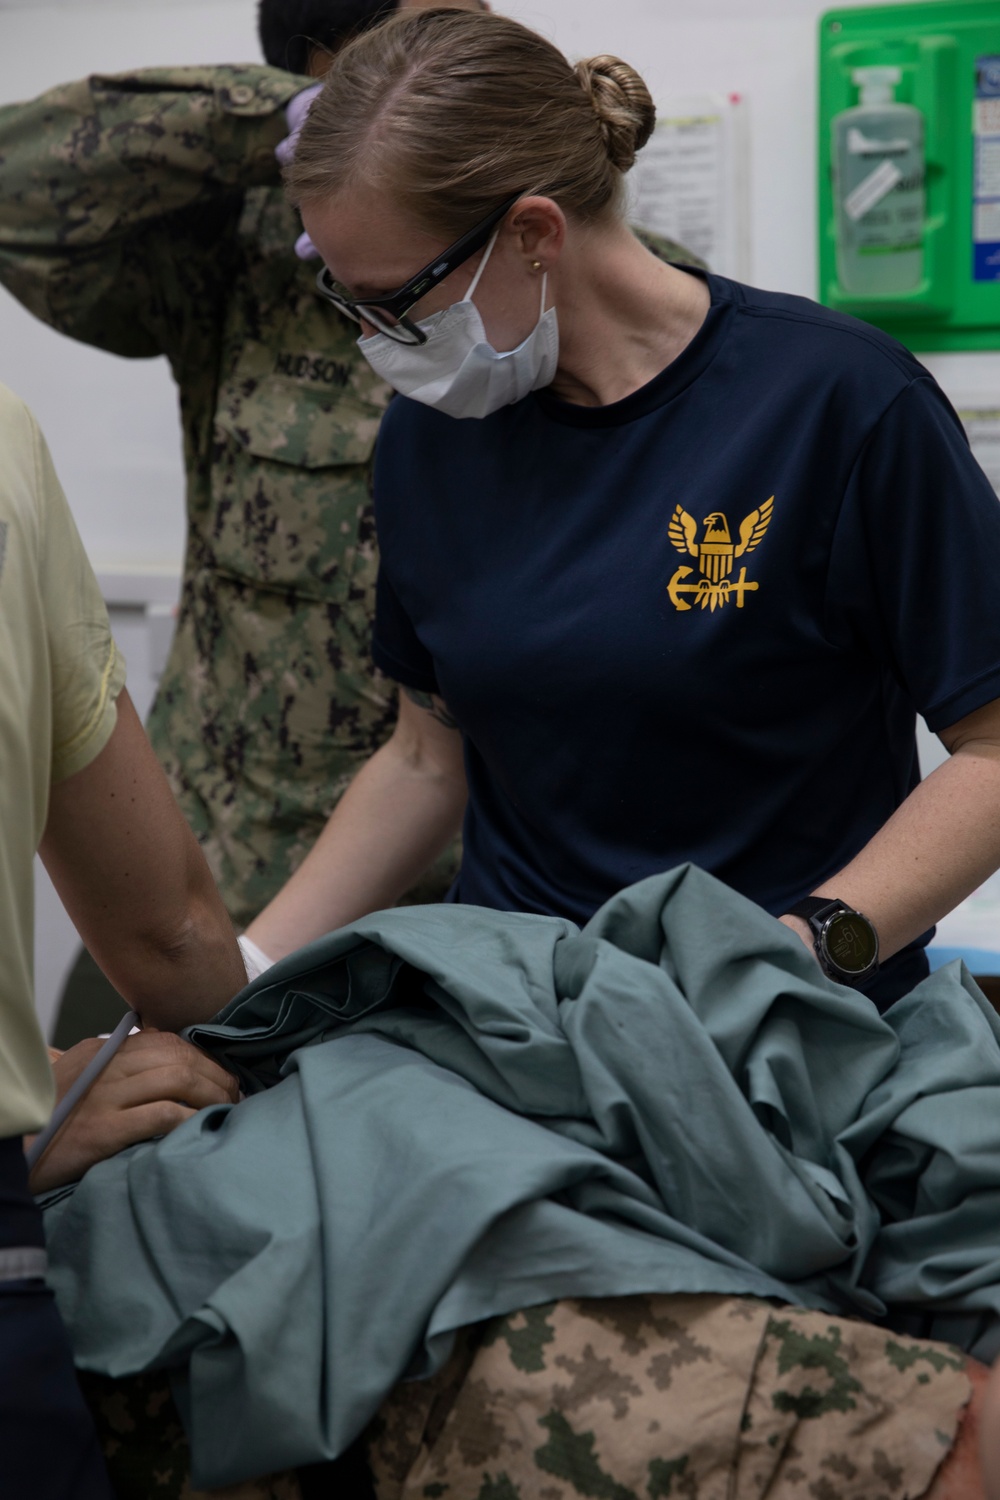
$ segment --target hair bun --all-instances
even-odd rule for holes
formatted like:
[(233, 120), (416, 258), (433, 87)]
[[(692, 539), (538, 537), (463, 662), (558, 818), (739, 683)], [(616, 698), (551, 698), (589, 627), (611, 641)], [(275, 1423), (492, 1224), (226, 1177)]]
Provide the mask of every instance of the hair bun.
[(633, 166), (637, 152), (646, 144), (653, 132), (656, 122), (655, 106), (645, 82), (630, 65), (613, 56), (602, 55), (580, 61), (575, 68), (576, 76), (586, 93), (599, 120), (608, 156), (614, 167), (624, 174)]

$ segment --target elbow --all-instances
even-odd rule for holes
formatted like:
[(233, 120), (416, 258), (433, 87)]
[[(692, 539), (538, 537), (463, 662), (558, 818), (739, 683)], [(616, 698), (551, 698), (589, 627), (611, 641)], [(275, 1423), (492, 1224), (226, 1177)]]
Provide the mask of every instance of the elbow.
[(108, 973), (130, 1006), (138, 1012), (145, 1023), (165, 1030), (175, 1030), (216, 1013), (247, 981), (232, 925), (216, 895), (215, 900), (193, 897), (179, 916), (150, 925), (118, 958), (117, 971)]
[(183, 913), (173, 921), (153, 924), (142, 936), (141, 946), (144, 951), (144, 965), (152, 964), (168, 972), (187, 969), (206, 940), (204, 913), (199, 910), (197, 903), (191, 902)]
[(379, 753), (392, 757), (402, 774), (407, 778), (436, 784), (465, 800), (467, 793), (464, 759), (459, 741), (455, 746), (448, 745), (446, 753), (419, 735), (397, 726), (397, 730)]

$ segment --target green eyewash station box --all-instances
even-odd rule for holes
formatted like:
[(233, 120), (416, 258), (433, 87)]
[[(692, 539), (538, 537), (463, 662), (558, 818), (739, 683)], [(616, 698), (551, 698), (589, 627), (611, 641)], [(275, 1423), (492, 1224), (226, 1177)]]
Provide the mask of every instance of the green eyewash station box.
[(819, 301), (877, 325), (916, 351), (987, 350), (1000, 348), (1000, 0), (932, 0), (928, 3), (884, 5), (828, 11), (819, 22)]

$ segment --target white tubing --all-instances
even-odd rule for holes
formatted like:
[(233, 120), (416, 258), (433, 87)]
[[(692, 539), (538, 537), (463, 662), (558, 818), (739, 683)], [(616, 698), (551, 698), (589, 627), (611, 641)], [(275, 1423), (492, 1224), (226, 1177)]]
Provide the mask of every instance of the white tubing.
[(80, 1100), (111, 1061), (138, 1021), (138, 1015), (133, 1011), (129, 1010), (79, 1077), (56, 1107), (49, 1122), (37, 1136), (26, 1154), (26, 1160), (29, 1172), (33, 1168)]

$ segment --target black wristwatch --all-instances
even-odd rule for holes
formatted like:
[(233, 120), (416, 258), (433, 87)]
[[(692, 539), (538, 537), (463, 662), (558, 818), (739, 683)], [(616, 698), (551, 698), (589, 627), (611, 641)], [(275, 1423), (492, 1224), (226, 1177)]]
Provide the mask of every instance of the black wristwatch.
[(869, 919), (839, 900), (826, 897), (807, 897), (789, 908), (787, 914), (803, 918), (813, 933), (815, 950), (821, 966), (828, 975), (839, 983), (854, 987), (864, 987), (878, 972), (879, 945), (876, 929)]

